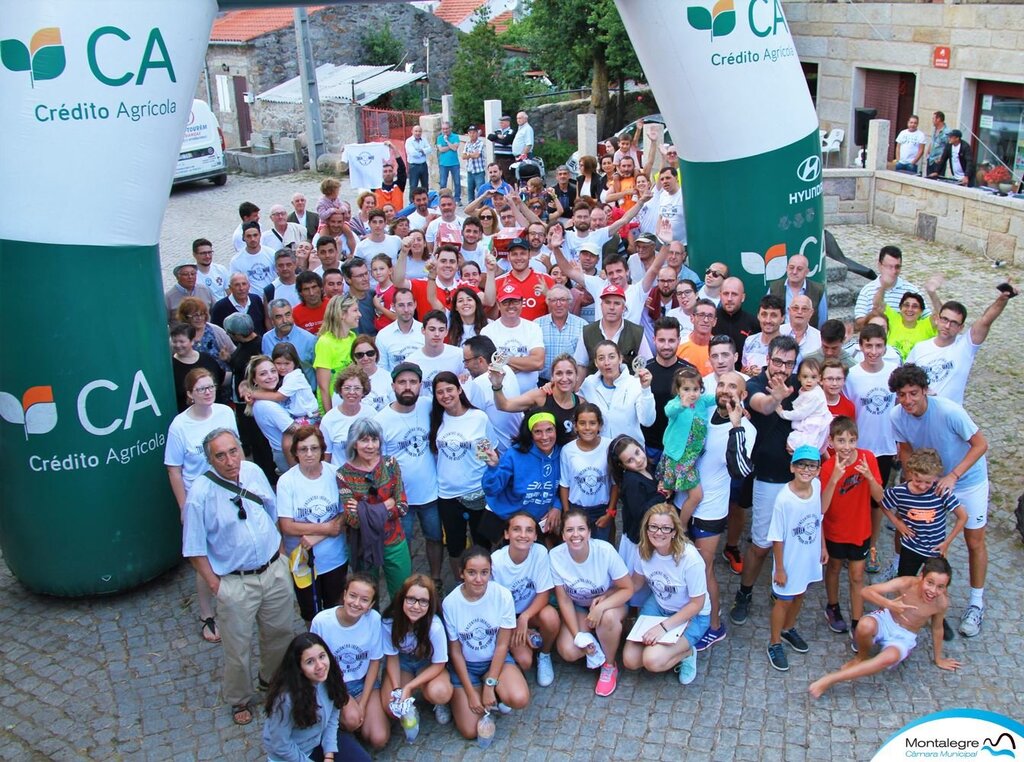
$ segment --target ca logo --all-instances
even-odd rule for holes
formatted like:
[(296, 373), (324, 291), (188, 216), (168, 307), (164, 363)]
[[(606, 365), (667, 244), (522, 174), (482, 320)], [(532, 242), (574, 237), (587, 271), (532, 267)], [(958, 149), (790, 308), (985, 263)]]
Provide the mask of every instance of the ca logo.
[(6, 69), (15, 72), (29, 72), (33, 89), (35, 81), (39, 81), (55, 79), (63, 73), (66, 65), (65, 52), (58, 27), (49, 27), (38, 30), (32, 37), (28, 46), (16, 39), (8, 39), (0, 41), (0, 61)]
[(736, 23), (736, 17), (733, 0), (718, 0), (710, 11), (702, 6), (692, 6), (687, 8), (687, 21), (694, 29), (711, 31), (712, 39), (728, 35), (734, 30)]
[(797, 171), (797, 175), (800, 180), (808, 183), (817, 180), (821, 173), (821, 159), (820, 155), (811, 155), (804, 159), (798, 166)]
[(57, 422), (57, 411), (51, 386), (34, 386), (25, 391), (21, 401), (9, 393), (0, 392), (0, 417), (9, 423), (23, 425), (26, 439), (29, 434), (44, 434), (53, 430)]

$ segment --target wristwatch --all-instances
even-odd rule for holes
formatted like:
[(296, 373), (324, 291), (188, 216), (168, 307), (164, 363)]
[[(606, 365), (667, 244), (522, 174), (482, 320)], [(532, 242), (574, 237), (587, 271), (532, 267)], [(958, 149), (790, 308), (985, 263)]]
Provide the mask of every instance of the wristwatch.
[(499, 683), (498, 679), (491, 677), (486, 677), (484, 681), (485, 686), (490, 687), (497, 687)]

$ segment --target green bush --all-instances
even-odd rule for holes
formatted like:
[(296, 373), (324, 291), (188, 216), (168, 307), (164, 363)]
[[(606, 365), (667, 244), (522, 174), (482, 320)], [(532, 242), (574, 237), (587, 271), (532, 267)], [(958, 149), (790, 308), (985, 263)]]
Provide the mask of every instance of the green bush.
[(559, 165), (565, 163), (576, 149), (576, 144), (568, 140), (554, 139), (545, 139), (541, 137), (538, 144), (534, 148), (534, 154), (539, 156), (543, 159), (546, 171), (551, 172)]

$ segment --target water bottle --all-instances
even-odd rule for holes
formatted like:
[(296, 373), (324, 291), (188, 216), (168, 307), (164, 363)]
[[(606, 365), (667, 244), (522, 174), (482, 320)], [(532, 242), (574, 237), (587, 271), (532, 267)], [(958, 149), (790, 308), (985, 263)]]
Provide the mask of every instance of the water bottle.
[(533, 649), (538, 650), (543, 646), (543, 639), (540, 633), (535, 629), (528, 629), (528, 642)]
[(407, 712), (403, 714), (400, 720), (401, 725), (404, 730), (407, 742), (411, 743), (417, 739), (420, 727), (418, 710), (414, 704)]
[(491, 745), (496, 729), (496, 725), (489, 712), (485, 711), (484, 715), (478, 720), (477, 727), (477, 743), (479, 748), (486, 749)]

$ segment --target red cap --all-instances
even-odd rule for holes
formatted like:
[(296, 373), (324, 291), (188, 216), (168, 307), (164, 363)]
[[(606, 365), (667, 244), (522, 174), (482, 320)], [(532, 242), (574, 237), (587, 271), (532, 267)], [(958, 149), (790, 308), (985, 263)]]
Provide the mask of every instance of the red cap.
[(498, 302), (504, 301), (510, 299), (521, 299), (523, 298), (518, 289), (514, 284), (506, 280), (505, 284), (500, 288), (496, 298)]
[(625, 291), (620, 287), (608, 283), (602, 290), (600, 294), (600, 298), (611, 297), (617, 297), (625, 299)]

